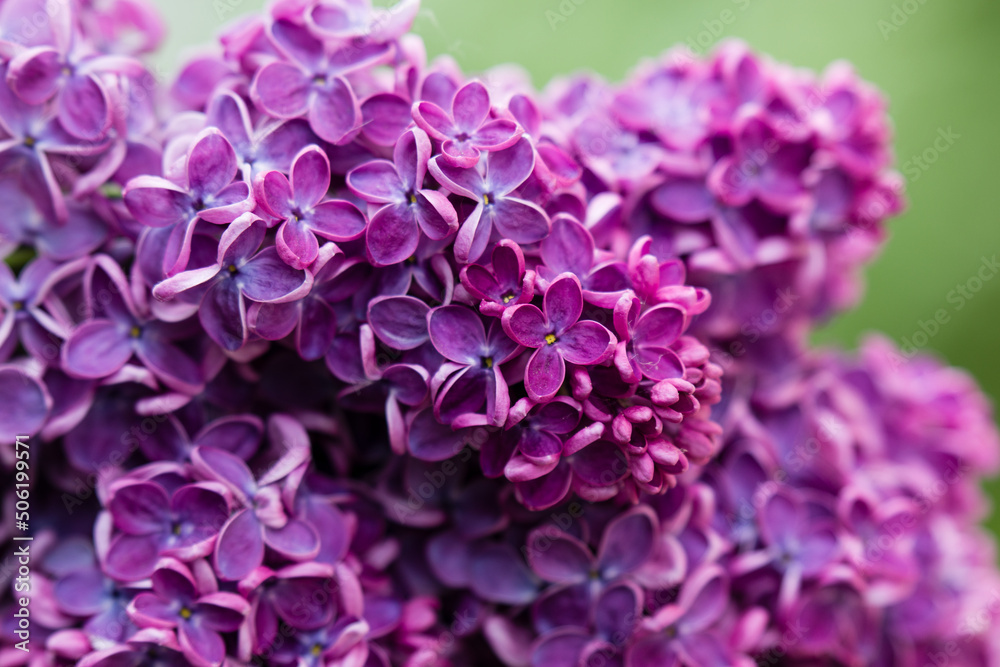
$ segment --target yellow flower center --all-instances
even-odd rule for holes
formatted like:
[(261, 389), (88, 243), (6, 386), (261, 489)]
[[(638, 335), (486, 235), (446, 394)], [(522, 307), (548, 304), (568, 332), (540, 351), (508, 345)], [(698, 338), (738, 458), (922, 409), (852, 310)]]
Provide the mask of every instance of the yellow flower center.
[(493, 367), (493, 358), (491, 357), (483, 357), (482, 359), (482, 363), (485, 368), (489, 369)]
[(483, 196), (483, 200), (485, 205), (489, 205), (490, 203), (490, 198), (489, 194), (484, 194)]
[(313, 656), (317, 656), (321, 655), (322, 651), (322, 646), (318, 643), (317, 643), (313, 645), (311, 649), (311, 653)]
[(555, 343), (557, 339), (555, 335), (550, 333), (545, 336), (545, 342), (550, 345), (551, 345)]
[(230, 264), (228, 268), (228, 270), (231, 274), (235, 274), (237, 272), (237, 268), (234, 264)]
[(24, 145), (30, 148), (34, 146), (36, 142), (35, 138), (31, 136), (26, 136), (24, 140)]
[(191, 610), (186, 607), (181, 607), (179, 614), (182, 618), (186, 620), (191, 618), (192, 614)]
[(408, 197), (410, 205), (411, 204), (416, 204), (417, 200), (416, 196), (414, 193), (410, 193)]
[(129, 334), (131, 338), (137, 338), (141, 335), (141, 330), (139, 326), (133, 325), (130, 330)]
[(513, 300), (515, 298), (514, 294), (513, 294), (509, 292), (505, 294), (504, 294), (502, 298), (504, 304), (506, 304)]

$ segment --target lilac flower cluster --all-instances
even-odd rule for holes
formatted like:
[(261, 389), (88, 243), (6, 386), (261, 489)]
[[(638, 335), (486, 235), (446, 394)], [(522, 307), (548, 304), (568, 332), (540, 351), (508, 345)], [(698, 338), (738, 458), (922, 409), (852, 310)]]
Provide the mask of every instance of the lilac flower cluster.
[[(448, 58), (428, 64), (421, 42), (407, 31), (420, 5), (414, 0), (378, 10), (364, 0), (282, 1), (225, 29), (218, 51), (192, 59), (162, 91), (140, 59), (163, 35), (157, 16), (139, 1), (5, 0), (0, 5), (0, 191), (7, 206), (0, 231), (0, 433), (31, 438), (31, 654), (20, 649), (9, 568), (0, 568), (0, 665), (109, 667), (151, 665), (327, 667), (866, 665), (1000, 665), (1000, 646), (989, 630), (1000, 613), (1000, 581), (992, 545), (974, 526), (986, 510), (976, 483), (1000, 466), (1000, 442), (986, 401), (966, 376), (926, 359), (904, 359), (885, 341), (871, 340), (856, 359), (806, 349), (810, 326), (857, 298), (856, 270), (879, 248), (885, 219), (902, 206), (882, 100), (843, 65), (818, 79), (728, 44), (704, 61), (673, 51), (615, 87), (589, 75), (558, 81), (539, 95), (510, 68), (467, 79)], [(15, 459), (3, 448), (4, 545), (12, 544)]]

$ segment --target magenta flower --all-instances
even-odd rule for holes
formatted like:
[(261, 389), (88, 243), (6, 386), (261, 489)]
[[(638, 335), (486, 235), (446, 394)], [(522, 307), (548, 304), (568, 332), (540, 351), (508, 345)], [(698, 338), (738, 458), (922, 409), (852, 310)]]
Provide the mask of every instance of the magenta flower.
[(200, 219), (216, 224), (230, 224), (240, 215), (253, 209), (255, 203), (250, 185), (241, 180), (233, 180), (237, 173), (236, 155), (228, 140), (218, 129), (208, 128), (198, 135), (188, 153), (186, 165), (186, 183), (184, 187), (158, 176), (139, 176), (129, 181), (123, 193), (124, 201), (130, 213), (140, 222), (149, 227), (140, 241), (140, 261), (167, 276), (175, 275), (187, 267), (191, 252), (191, 244), (196, 224)]
[(502, 425), (506, 420), (510, 402), (507, 383), (500, 366), (516, 356), (521, 348), (505, 334), (499, 320), (492, 320), (488, 333), (479, 315), (468, 307), (457, 305), (450, 305), (432, 309), (427, 316), (428, 329), (431, 343), (451, 363), (442, 365), (435, 377), (435, 384), (440, 383), (434, 403), (435, 417), (449, 424), (461, 415), (480, 412), (485, 401), (485, 416), (487, 424)]
[(671, 378), (683, 378), (684, 366), (678, 354), (671, 347), (688, 325), (685, 311), (672, 304), (663, 304), (643, 309), (638, 299), (625, 294), (614, 308), (614, 323), (618, 338), (614, 361), (625, 382), (637, 382), (643, 378), (659, 381)]
[(528, 361), (525, 373), (525, 388), (532, 399), (538, 401), (549, 400), (562, 386), (566, 373), (566, 364), (591, 365), (602, 363), (610, 358), (617, 341), (607, 328), (592, 320), (580, 320), (583, 308), (583, 295), (579, 279), (571, 274), (562, 274), (553, 281), (544, 295), (544, 312), (532, 304), (517, 305), (505, 311), (502, 320), (504, 331), (517, 343), (536, 350)]
[(625, 264), (618, 260), (610, 259), (603, 261), (598, 260), (593, 238), (588, 230), (572, 216), (561, 214), (553, 217), (551, 232), (540, 244), (539, 251), (543, 263), (538, 266), (537, 271), (542, 289), (557, 276), (564, 273), (571, 273), (579, 277), (586, 302), (604, 308), (613, 308), (621, 297), (631, 287)]
[(393, 153), (393, 162), (381, 160), (371, 161), (356, 168), (347, 175), (347, 184), (356, 195), (373, 205), (381, 206), (372, 215), (367, 234), (367, 249), (369, 258), (377, 266), (386, 266), (404, 261), (415, 253), (421, 232), (432, 240), (442, 240), (458, 229), (457, 214), (445, 195), (435, 190), (423, 188), (429, 159), (431, 155), (431, 144), (425, 133), (417, 128), (406, 132), (397, 140)]
[(744, 206), (756, 197), (777, 211), (791, 211), (801, 207), (801, 199), (805, 193), (802, 181), (802, 174), (810, 159), (811, 149), (805, 144), (787, 144), (779, 142), (773, 129), (763, 119), (749, 117), (736, 131), (734, 154), (718, 162), (709, 177), (710, 188), (727, 204), (733, 206)]
[(295, 300), (311, 288), (311, 274), (289, 266), (278, 257), (278, 251), (272, 247), (258, 251), (266, 233), (266, 227), (260, 219), (248, 213), (230, 225), (222, 235), (215, 264), (177, 274), (158, 283), (152, 292), (157, 299), (168, 300), (184, 292), (206, 285), (199, 310), (199, 318), (207, 334), (224, 349), (237, 350), (247, 342), (249, 331), (247, 320), (248, 301), (270, 303)]
[(347, 45), (331, 50), (304, 27), (282, 18), (270, 24), (268, 38), (285, 58), (272, 61), (258, 70), (251, 84), (251, 97), (262, 110), (275, 118), (288, 119), (306, 116), (312, 128), (320, 138), (335, 144), (340, 143), (359, 127), (361, 119), (360, 106), (352, 88), (345, 76), (388, 59), (393, 53), (393, 44), (370, 42), (361, 46)]
[(705, 565), (689, 575), (684, 582), (677, 601), (662, 608), (651, 618), (645, 621), (643, 631), (649, 635), (635, 644), (629, 649), (625, 663), (628, 667), (651, 667), (655, 665), (677, 665), (685, 667), (724, 667), (736, 664), (732, 651), (721, 636), (712, 631), (712, 626), (719, 621), (726, 609), (728, 593), (728, 579), (720, 567), (713, 565)]
[(460, 276), (462, 284), (471, 295), (481, 300), (479, 306), (480, 312), (489, 316), (501, 316), (507, 307), (530, 302), (534, 294), (535, 271), (526, 270), (523, 252), (517, 244), (507, 239), (503, 239), (494, 247), (491, 264), (489, 268), (479, 264), (470, 264), (462, 268)]
[(330, 168), (328, 158), (318, 146), (310, 145), (298, 152), (291, 165), (291, 181), (278, 171), (271, 171), (263, 175), (259, 186), (262, 207), (279, 221), (276, 245), (279, 256), (293, 268), (304, 269), (315, 261), (319, 250), (317, 236), (334, 241), (348, 241), (359, 237), (365, 232), (366, 219), (354, 204), (343, 200), (324, 200), (330, 185)]
[(475, 168), (461, 168), (440, 160), (440, 156), (432, 159), (429, 164), (430, 173), (450, 192), (476, 201), (476, 206), (461, 224), (455, 242), (455, 257), (461, 264), (475, 262), (483, 255), (494, 231), (518, 244), (536, 243), (548, 235), (550, 223), (547, 215), (538, 205), (510, 195), (531, 175), (534, 165), (534, 152), (528, 139), (522, 138), (508, 148), (489, 153), (485, 162), (485, 176)]
[(515, 144), (523, 132), (515, 122), (507, 119), (489, 120), (491, 109), (489, 92), (483, 84), (477, 81), (472, 81), (463, 86), (455, 93), (449, 113), (433, 102), (423, 101), (414, 103), (412, 113), (415, 122), (434, 139), (442, 142), (443, 159), (451, 166), (469, 168), (474, 167), (479, 161), (481, 151), (490, 152), (503, 150)]
[(198, 580), (188, 567), (172, 559), (161, 561), (152, 576), (152, 592), (139, 593), (128, 606), (129, 615), (139, 626), (175, 630), (183, 652), (193, 665), (204, 667), (221, 665), (226, 657), (226, 646), (220, 633), (234, 632), (239, 628), (249, 608), (247, 601), (235, 593), (219, 591), (206, 587), (204, 580)]

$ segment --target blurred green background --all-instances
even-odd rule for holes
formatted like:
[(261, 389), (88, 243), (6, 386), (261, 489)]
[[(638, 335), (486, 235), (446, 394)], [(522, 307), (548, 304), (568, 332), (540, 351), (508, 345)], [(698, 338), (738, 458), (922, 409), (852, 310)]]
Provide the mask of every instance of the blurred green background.
[[(852, 61), (860, 75), (886, 92), (896, 131), (897, 163), (907, 176), (908, 211), (890, 224), (892, 239), (879, 260), (868, 270), (868, 290), (859, 308), (836, 319), (816, 336), (818, 342), (854, 347), (864, 331), (880, 330), (902, 345), (942, 308), (951, 316), (925, 347), (953, 364), (970, 370), (994, 400), (1000, 396), (1000, 356), (995, 349), (1000, 308), (1000, 280), (989, 280), (958, 309), (948, 293), (975, 276), (985, 258), (1000, 254), (1000, 227), (997, 213), (1000, 98), (1000, 3), (995, 0), (461, 0), (425, 0), (414, 29), (425, 38), (429, 56), (450, 53), (467, 72), (481, 70), (500, 63), (515, 62), (526, 68), (539, 88), (553, 76), (587, 68), (617, 81), (642, 58), (654, 56), (677, 42), (687, 42), (703, 53), (723, 37), (738, 36), (760, 51), (799, 66), (821, 69), (838, 58)], [(261, 8), (263, 0), (158, 0), (171, 28), (168, 43), (157, 61), (162, 73), (172, 73), (178, 56), (193, 44), (204, 44), (231, 18)], [(954, 140), (945, 152), (933, 148), (939, 132), (950, 132)], [(1000, 499), (1000, 480), (989, 485), (995, 501)], [(1000, 534), (1000, 513), (994, 512), (990, 526)]]

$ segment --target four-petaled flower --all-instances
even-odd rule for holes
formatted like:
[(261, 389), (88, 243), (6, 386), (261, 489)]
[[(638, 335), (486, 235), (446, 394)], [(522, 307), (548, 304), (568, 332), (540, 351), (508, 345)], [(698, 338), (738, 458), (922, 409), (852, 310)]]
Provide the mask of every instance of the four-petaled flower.
[(535, 349), (526, 367), (524, 383), (528, 394), (534, 401), (550, 400), (560, 389), (565, 378), (567, 363), (586, 365), (600, 364), (610, 358), (617, 342), (613, 334), (601, 324), (593, 320), (580, 320), (583, 308), (583, 294), (579, 280), (575, 275), (566, 273), (559, 276), (551, 283), (543, 298), (544, 312), (532, 304), (520, 304), (505, 311), (502, 318), (503, 328), (513, 340), (526, 347)]

